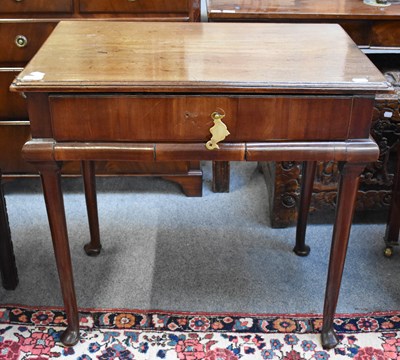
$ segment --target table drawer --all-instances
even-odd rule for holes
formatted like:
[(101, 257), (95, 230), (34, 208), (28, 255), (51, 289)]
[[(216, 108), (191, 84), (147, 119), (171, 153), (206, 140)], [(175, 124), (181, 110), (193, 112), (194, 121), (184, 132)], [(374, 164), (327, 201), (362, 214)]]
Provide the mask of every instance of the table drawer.
[(9, 91), (9, 87), (14, 78), (15, 78), (22, 69), (8, 70), (2, 71), (0, 68), (0, 121), (15, 119), (19, 120), (28, 118), (25, 99), (21, 95), (17, 93), (13, 93)]
[(109, 141), (206, 142), (211, 138), (210, 129), (214, 124), (210, 114), (216, 111), (225, 113), (224, 121), (230, 134), (225, 140), (231, 142), (239, 141), (294, 140), (308, 139), (323, 140), (347, 139), (352, 111), (352, 98), (344, 97), (331, 98), (317, 97), (269, 97), (201, 96), (155, 97), (119, 96), (105, 95), (103, 96), (50, 96), (51, 119), (54, 138), (59, 141)]
[(5, 13), (9, 14), (26, 13), (65, 13), (71, 13), (73, 10), (73, 0), (51, 0), (53, 1), (45, 0), (24, 0), (20, 1), (14, 0), (2, 0), (1, 3), (0, 14)]
[(18, 22), (8, 23), (0, 21), (0, 63), (2, 64), (24, 66), (32, 57), (37, 51), (53, 30), (57, 23), (55, 22)]
[(79, 4), (80, 12), (85, 13), (167, 13), (169, 12), (176, 13), (188, 12), (188, 0), (137, 0), (133, 1), (123, 0), (80, 0)]

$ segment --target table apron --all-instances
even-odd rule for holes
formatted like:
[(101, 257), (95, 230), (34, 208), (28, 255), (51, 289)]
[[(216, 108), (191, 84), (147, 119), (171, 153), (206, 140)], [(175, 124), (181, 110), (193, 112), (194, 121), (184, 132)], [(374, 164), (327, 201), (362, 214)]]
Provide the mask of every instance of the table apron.
[(31, 162), (46, 161), (68, 161), (77, 160), (110, 161), (114, 160), (123, 161), (143, 161), (150, 162), (211, 160), (216, 161), (328, 161), (371, 162), (378, 160), (379, 148), (373, 139), (359, 139), (343, 141), (319, 142), (262, 142), (240, 143), (219, 143), (219, 149), (208, 150), (203, 143), (102, 143), (56, 142), (52, 139), (33, 139), (25, 144), (22, 151), (24, 159)]

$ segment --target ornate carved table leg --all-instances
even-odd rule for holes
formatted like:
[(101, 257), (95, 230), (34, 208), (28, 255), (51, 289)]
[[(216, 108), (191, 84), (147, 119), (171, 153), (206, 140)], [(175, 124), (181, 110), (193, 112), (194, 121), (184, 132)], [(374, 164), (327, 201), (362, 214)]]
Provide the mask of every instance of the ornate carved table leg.
[(100, 254), (101, 248), (99, 226), (98, 214), (97, 199), (96, 190), (95, 167), (95, 163), (92, 161), (82, 161), (81, 165), (84, 183), (84, 187), (86, 202), (90, 233), (90, 242), (85, 245), (84, 249), (87, 255), (92, 256), (96, 256)]
[(13, 248), (6, 207), (5, 199), (1, 182), (1, 170), (0, 173), (0, 269), (2, 280), (3, 287), (8, 290), (14, 290), (18, 284), (18, 277)]
[(384, 254), (389, 258), (392, 254), (392, 246), (398, 245), (399, 241), (400, 219), (400, 145), (397, 148), (397, 159), (392, 191), (392, 197), (391, 204), (389, 209), (388, 220), (384, 239), (386, 246)]
[(66, 223), (64, 206), (60, 180), (60, 168), (57, 162), (45, 162), (41, 163), (37, 163), (37, 167), (40, 172), (41, 176), (47, 212), (52, 238), (56, 261), (67, 318), (68, 324), (67, 328), (61, 337), (62, 343), (67, 346), (75, 345), (79, 340), (79, 319), (73, 278), (73, 274)]
[(282, 228), (292, 225), (297, 217), (297, 204), (300, 192), (300, 186), (301, 162), (287, 161), (283, 162), (260, 162), (267, 186), (268, 194), (270, 201), (270, 216), (271, 226), (274, 228)]
[(348, 243), (351, 225), (355, 207), (355, 203), (360, 175), (367, 164), (355, 163), (345, 163), (342, 167), (341, 176), (339, 186), (338, 199), (336, 213), (336, 217), (333, 232), (328, 274), (327, 286), (325, 296), (324, 311), (322, 333), (322, 344), (325, 349), (331, 349), (339, 343), (333, 328), (333, 322), (337, 304)]
[[(375, 101), (371, 130), (371, 134), (380, 148), (380, 156), (378, 161), (368, 165), (361, 179), (358, 195), (357, 211), (379, 211), (387, 209), (390, 205), (389, 200), (392, 187), (394, 156), (391, 156), (400, 139), (400, 71), (390, 71), (385, 73), (386, 77), (396, 90), (397, 94), (377, 94)], [(288, 163), (284, 162), (262, 164), (269, 190), (271, 205), (271, 226), (277, 228), (291, 226), (297, 217), (295, 202), (300, 188), (299, 175), (299, 162)], [(337, 164), (333, 162), (318, 162), (311, 203), (313, 210), (318, 212), (329, 211), (333, 208), (338, 178)]]
[(310, 247), (305, 244), (305, 238), (307, 222), (311, 199), (315, 174), (316, 168), (316, 161), (308, 161), (303, 163), (302, 172), (301, 191), (300, 202), (299, 206), (296, 233), (296, 242), (295, 246), (293, 250), (297, 255), (302, 256), (307, 256), (310, 251)]

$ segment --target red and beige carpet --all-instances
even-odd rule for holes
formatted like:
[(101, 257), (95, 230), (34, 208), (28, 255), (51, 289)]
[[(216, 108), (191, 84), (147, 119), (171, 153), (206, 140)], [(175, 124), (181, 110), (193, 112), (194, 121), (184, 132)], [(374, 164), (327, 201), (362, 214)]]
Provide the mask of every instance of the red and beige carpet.
[(341, 343), (334, 349), (326, 351), (321, 348), (319, 333), (322, 322), (320, 317), (312, 315), (274, 315), (183, 313), (177, 312), (117, 310), (81, 310), (81, 340), (75, 347), (63, 347), (58, 340), (66, 323), (65, 313), (59, 308), (34, 308), (18, 306), (0, 306), (0, 359), (15, 360), (42, 360), (63, 358), (83, 360), (96, 359), (117, 359), (121, 360), (140, 359), (170, 359), (193, 360), (201, 359), (214, 360), (255, 359), (314, 360), (336, 359), (373, 360), (400, 359), (400, 312), (347, 315), (338, 316), (334, 322)]

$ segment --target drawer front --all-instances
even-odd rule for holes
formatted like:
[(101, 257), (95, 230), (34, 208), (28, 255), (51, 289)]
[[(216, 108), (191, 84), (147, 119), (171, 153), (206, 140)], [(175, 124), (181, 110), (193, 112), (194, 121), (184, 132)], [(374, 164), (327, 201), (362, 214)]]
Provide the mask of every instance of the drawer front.
[(24, 0), (20, 1), (14, 0), (2, 0), (1, 3), (0, 14), (5, 13), (3, 14), (33, 13), (71, 13), (73, 10), (73, 0), (51, 0), (53, 1), (45, 0)]
[(214, 96), (144, 97), (103, 95), (101, 96), (51, 96), (49, 100), (54, 138), (59, 141), (112, 141), (165, 142), (207, 142), (211, 137), (210, 129), (214, 124), (210, 114), (216, 111), (225, 113), (224, 121), (230, 134), (224, 141), (229, 142), (280, 140), (322, 140), (347, 139), (351, 119), (352, 99), (347, 97), (328, 98), (316, 97), (254, 97)]
[(125, 0), (80, 0), (79, 4), (80, 12), (85, 13), (162, 13), (179, 13), (188, 12), (188, 0), (137, 0), (133, 1)]
[(394, 47), (400, 47), (400, 21), (380, 21), (382, 22), (377, 22), (373, 24), (372, 30), (371, 41), (371, 46)]
[(32, 57), (37, 51), (53, 30), (57, 23), (55, 22), (43, 22), (38, 23), (30, 22), (20, 22), (6, 23), (0, 21), (0, 64), (24, 66)]
[(14, 78), (15, 78), (22, 69), (17, 69), (14, 71), (10, 70), (2, 71), (0, 68), (0, 121), (15, 119), (19, 120), (28, 118), (25, 99), (18, 93), (13, 93), (9, 91), (9, 87)]

